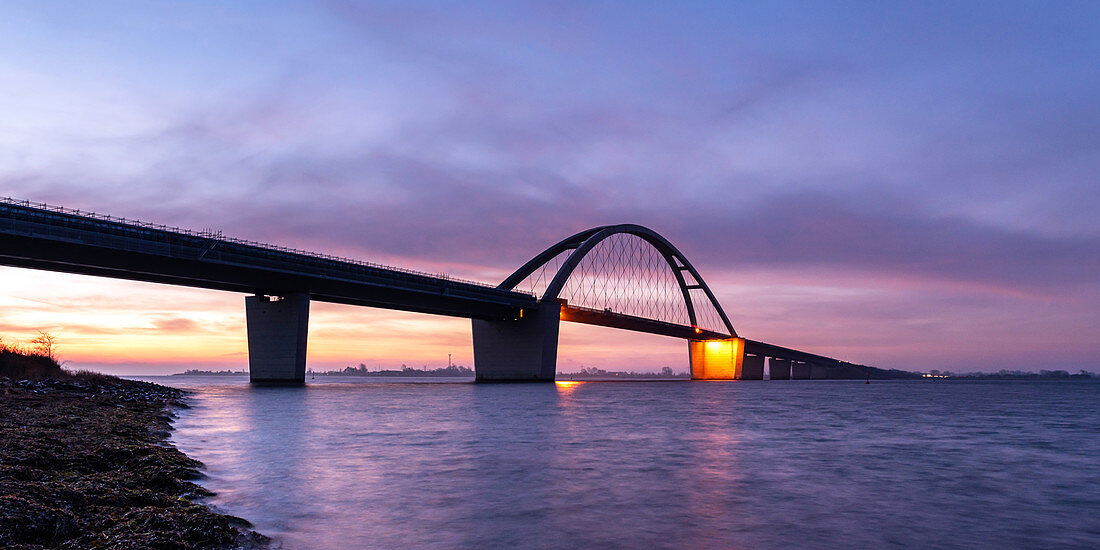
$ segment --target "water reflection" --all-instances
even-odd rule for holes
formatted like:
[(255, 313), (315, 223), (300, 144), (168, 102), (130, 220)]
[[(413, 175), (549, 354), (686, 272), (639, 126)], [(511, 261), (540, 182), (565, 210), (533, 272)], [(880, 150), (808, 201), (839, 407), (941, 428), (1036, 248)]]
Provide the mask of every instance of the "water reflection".
[(522, 385), (421, 384), (327, 381), (302, 388), (264, 388), (218, 384), (198, 388), (192, 409), (181, 414), (175, 439), (183, 450), (207, 463), (216, 505), (253, 521), (260, 531), (281, 537), (287, 548), (527, 547), (718, 548), (855, 547), (1090, 547), (1100, 535), (1100, 519), (1079, 511), (1100, 508), (1098, 451), (1100, 383), (1060, 391), (1053, 385), (1022, 385), (981, 392), (983, 386), (819, 383), (750, 384), (688, 384), (678, 382), (538, 384)]
[(579, 385), (585, 383), (581, 381), (569, 381), (559, 380), (554, 382), (556, 387), (559, 391), (559, 393), (565, 395), (571, 393)]
[(230, 509), (257, 510), (252, 487), (256, 479), (266, 480), (267, 485), (263, 493), (264, 507), (285, 510), (283, 514), (268, 523), (269, 529), (278, 534), (292, 529), (297, 523), (315, 518), (309, 507), (301, 505), (297, 497), (314, 484), (331, 478), (308, 459), (315, 443), (306, 430), (311, 430), (317, 410), (311, 406), (308, 394), (313, 390), (307, 387), (256, 387), (245, 384), (212, 388), (203, 398), (194, 401), (194, 409), (181, 419), (181, 428), (187, 429), (201, 418), (202, 438), (189, 446), (208, 464), (207, 472), (219, 487), (218, 504)]

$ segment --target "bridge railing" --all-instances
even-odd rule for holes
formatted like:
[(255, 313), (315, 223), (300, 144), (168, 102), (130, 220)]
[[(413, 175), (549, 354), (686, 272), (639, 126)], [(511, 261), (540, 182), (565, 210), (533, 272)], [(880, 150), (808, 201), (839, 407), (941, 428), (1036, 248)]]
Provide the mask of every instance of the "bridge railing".
[[(224, 236), (222, 231), (207, 229), (199, 231), (127, 218), (101, 214), (87, 210), (71, 209), (60, 206), (17, 199), (10, 197), (0, 197), (0, 203), (36, 210), (44, 211), (102, 221), (127, 227), (148, 229), (211, 241), (249, 247), (321, 260), (355, 265), (367, 268), (402, 273), (416, 277), (434, 278), (487, 288), (496, 289), (495, 285), (451, 276), (445, 273), (429, 273), (410, 269), (293, 248), (250, 240)], [(523, 291), (511, 291), (522, 294), (531, 294)]]

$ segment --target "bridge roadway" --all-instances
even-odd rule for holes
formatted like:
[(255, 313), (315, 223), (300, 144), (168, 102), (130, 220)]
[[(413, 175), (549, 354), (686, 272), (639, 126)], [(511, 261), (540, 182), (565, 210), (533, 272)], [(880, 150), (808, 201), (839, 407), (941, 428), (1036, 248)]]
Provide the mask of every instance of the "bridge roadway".
[[(540, 308), (553, 316), (552, 343), (556, 349), (557, 320), (618, 328), (697, 341), (731, 339), (727, 334), (607, 311), (578, 307), (556, 300), (550, 308), (533, 295), (475, 282), (225, 237), (219, 232), (198, 232), (16, 200), (0, 198), (0, 265), (28, 268), (245, 293), (262, 297), (305, 297), (295, 306), (291, 300), (280, 310), (271, 305), (248, 301), (250, 366), (258, 364), (253, 355), (263, 355), (258, 340), (253, 321), (267, 314), (286, 317), (285, 309), (299, 307), (297, 329), (277, 328), (281, 337), (290, 334), (299, 340), (297, 348), (278, 352), (292, 357), (304, 373), (305, 334), (309, 300), (475, 319), (475, 356), (478, 348), (478, 320), (494, 323), (514, 322), (537, 315)], [(762, 374), (764, 356), (817, 365), (839, 365), (838, 360), (752, 340), (743, 340), (741, 354), (760, 356)]]
[(520, 309), (537, 307), (537, 299), (530, 294), (500, 289), (479, 283), (222, 237), (217, 233), (189, 231), (109, 217), (0, 202), (0, 264), (21, 267), (246, 293), (281, 296), (290, 293), (309, 293), (310, 300), (470, 318), (517, 319)]
[[(708, 330), (695, 328), (623, 314), (563, 304), (560, 316), (561, 320), (656, 334), (690, 340), (713, 340), (728, 339), (729, 335)], [(772, 357), (779, 357), (807, 363), (832, 364), (840, 364), (838, 360), (831, 358), (745, 338), (745, 354)]]

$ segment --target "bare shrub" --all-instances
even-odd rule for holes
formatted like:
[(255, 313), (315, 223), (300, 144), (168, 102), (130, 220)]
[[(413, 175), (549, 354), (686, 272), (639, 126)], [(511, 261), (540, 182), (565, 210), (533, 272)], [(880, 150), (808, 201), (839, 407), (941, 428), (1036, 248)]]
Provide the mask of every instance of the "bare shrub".
[(57, 347), (57, 337), (44, 330), (40, 330), (38, 336), (31, 341), (33, 353), (56, 361), (55, 355)]

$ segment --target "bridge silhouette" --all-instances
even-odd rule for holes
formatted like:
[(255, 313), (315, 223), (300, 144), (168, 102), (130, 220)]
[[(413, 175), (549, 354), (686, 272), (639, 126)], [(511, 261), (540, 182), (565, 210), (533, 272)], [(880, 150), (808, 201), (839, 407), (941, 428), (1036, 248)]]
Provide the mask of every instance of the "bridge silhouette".
[(767, 358), (771, 380), (849, 377), (867, 368), (836, 359), (740, 337), (708, 285), (684, 255), (664, 237), (645, 227), (629, 224), (596, 227), (565, 238), (528, 261), (498, 286), (228, 237), (213, 231), (194, 231), (8, 198), (0, 200), (0, 265), (72, 273), (244, 293), (251, 381), (304, 383), (309, 304), (316, 301), (399, 310), (472, 319), (474, 369), (478, 381), (551, 381), (555, 378), (559, 323), (567, 321), (687, 339), (693, 380), (762, 379)]

